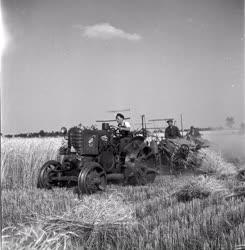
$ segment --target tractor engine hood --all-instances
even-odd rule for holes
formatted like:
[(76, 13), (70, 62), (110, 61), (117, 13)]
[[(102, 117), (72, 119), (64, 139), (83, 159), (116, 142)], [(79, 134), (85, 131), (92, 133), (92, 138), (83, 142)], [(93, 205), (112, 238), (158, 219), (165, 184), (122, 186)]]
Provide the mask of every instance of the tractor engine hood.
[(73, 147), (79, 155), (98, 155), (99, 151), (99, 132), (95, 130), (83, 130), (77, 127), (72, 127), (68, 132), (68, 146), (69, 148)]

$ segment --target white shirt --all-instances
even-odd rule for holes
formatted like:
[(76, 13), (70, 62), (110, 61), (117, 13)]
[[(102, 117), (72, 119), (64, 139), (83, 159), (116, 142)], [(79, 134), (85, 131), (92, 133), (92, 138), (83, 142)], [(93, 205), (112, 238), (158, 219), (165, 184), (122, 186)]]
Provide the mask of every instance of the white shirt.
[(130, 130), (131, 126), (130, 123), (126, 121), (123, 121), (122, 124), (118, 125), (118, 127), (120, 127), (129, 128)]
[(128, 121), (124, 121), (124, 124), (123, 125), (127, 128), (131, 128), (131, 126), (129, 122)]

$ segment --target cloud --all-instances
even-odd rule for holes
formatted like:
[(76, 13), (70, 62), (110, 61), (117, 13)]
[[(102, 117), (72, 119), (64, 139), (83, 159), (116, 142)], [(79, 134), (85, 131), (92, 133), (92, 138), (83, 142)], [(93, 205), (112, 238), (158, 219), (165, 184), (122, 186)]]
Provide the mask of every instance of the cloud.
[(119, 38), (124, 39), (131, 41), (138, 41), (142, 39), (142, 38), (139, 34), (133, 33), (134, 34), (128, 33), (120, 29), (116, 28), (108, 23), (100, 23), (98, 24), (94, 24), (96, 25), (82, 27), (83, 32), (83, 36), (87, 37), (88, 38), (102, 39), (107, 40), (115, 38)]

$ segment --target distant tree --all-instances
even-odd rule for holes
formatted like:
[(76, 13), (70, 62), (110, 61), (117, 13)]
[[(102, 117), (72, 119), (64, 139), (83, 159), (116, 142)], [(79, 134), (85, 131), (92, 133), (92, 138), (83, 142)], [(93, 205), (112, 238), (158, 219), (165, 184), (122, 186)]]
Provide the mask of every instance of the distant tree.
[(243, 121), (240, 125), (240, 133), (245, 134), (245, 123)]
[(39, 133), (40, 136), (43, 137), (45, 136), (45, 134), (44, 130), (40, 130)]
[(234, 119), (231, 115), (231, 117), (227, 117), (225, 121), (226, 121), (226, 125), (228, 128), (232, 128), (235, 123)]

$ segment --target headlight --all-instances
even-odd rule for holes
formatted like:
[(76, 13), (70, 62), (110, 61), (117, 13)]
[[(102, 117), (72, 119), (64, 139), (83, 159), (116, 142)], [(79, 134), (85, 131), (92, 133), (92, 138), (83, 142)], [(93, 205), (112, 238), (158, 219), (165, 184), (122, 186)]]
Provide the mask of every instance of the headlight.
[(67, 132), (67, 129), (64, 127), (61, 128), (61, 132), (64, 136)]

